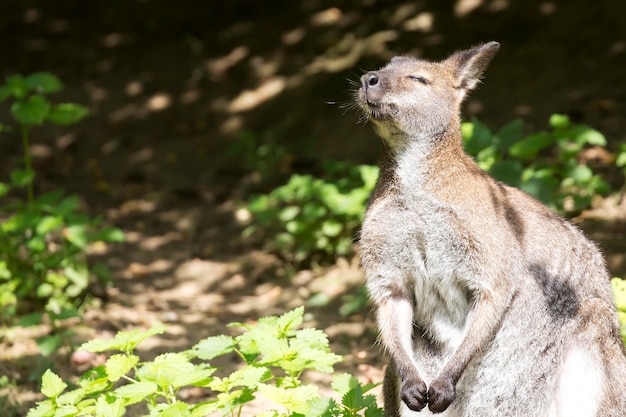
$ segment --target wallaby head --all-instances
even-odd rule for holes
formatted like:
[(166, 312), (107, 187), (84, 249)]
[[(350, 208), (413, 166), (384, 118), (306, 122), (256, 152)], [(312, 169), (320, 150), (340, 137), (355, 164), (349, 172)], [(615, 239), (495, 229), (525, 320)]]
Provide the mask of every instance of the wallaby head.
[(434, 62), (403, 56), (395, 57), (385, 66), (379, 70), (368, 72), (361, 77), (361, 87), (358, 92), (358, 101), (368, 117), (373, 123), (376, 131), (392, 149), (402, 148), (406, 141), (417, 139), (430, 140), (441, 136), (445, 131), (456, 128), (455, 122), (458, 126), (460, 106), (467, 93), (477, 85), (483, 72), (500, 47), (497, 42), (490, 42), (470, 49), (455, 53), (443, 61)]

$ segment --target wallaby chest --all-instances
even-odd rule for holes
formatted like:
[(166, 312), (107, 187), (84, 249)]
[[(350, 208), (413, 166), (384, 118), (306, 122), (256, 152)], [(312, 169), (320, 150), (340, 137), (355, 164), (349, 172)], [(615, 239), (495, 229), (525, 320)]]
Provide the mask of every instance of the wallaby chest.
[(462, 220), (454, 209), (443, 204), (426, 193), (412, 191), (410, 195), (394, 193), (373, 201), (367, 211), (362, 228), (361, 241), (361, 256), (366, 274), (366, 284), (373, 297), (387, 297), (389, 289), (393, 288), (414, 298), (414, 320), (417, 326), (440, 342), (454, 347), (460, 340), (471, 301), (471, 297), (466, 280), (472, 267), (468, 253), (470, 249), (462, 228)]

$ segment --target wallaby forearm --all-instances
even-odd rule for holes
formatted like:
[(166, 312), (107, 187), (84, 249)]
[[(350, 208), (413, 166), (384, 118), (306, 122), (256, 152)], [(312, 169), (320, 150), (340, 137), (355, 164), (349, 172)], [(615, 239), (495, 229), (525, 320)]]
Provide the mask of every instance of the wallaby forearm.
[(404, 391), (401, 395), (413, 410), (421, 410), (426, 404), (427, 395), (426, 386), (418, 371), (413, 352), (413, 303), (411, 299), (400, 296), (392, 296), (376, 306), (377, 321), (381, 334), (381, 339), (386, 349), (390, 354), (394, 362), (403, 385), (400, 389)]

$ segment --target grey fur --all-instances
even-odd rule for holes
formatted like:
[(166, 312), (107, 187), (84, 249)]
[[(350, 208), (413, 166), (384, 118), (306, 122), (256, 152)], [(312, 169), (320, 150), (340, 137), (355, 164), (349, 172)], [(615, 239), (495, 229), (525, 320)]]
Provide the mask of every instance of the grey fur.
[(391, 359), (384, 382), (385, 409), (388, 416), (436, 412), (448, 417), (509, 417), (526, 416), (572, 417), (573, 408), (577, 417), (622, 417), (626, 415), (626, 361), (607, 272), (601, 252), (578, 229), (523, 192), (497, 182), (482, 171), (462, 149), (459, 111), (467, 92), (474, 88), (500, 46), (495, 41), (456, 53), (439, 63), (407, 57), (394, 58), (386, 67), (363, 75), (357, 101), (388, 149), (362, 225), (360, 254), (368, 291), (375, 306), (382, 343)]

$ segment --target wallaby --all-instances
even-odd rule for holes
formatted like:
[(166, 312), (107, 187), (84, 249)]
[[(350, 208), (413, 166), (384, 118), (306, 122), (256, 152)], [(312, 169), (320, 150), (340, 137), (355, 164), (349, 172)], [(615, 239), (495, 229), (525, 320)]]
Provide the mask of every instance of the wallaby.
[(378, 181), (370, 200), (361, 229), (360, 255), (368, 291), (375, 307), (381, 341), (390, 358), (383, 386), (386, 416), (440, 413), (445, 416), (486, 417), (626, 417), (626, 358), (605, 262), (599, 250), (574, 226), (525, 193), (490, 178), (463, 149), (460, 128), (460, 106), (467, 93), (477, 85), (485, 69), (500, 47), (495, 41), (455, 53), (439, 63), (408, 57), (396, 57), (380, 70), (364, 73), (355, 100), (384, 142), (386, 150)]

